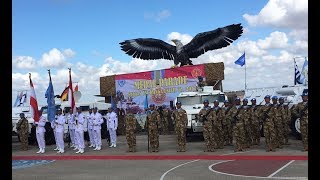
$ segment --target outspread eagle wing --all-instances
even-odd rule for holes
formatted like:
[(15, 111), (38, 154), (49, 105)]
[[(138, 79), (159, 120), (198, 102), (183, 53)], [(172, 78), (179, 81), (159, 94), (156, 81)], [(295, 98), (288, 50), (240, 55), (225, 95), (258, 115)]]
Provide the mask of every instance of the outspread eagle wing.
[(138, 58), (146, 60), (165, 59), (170, 60), (174, 60), (174, 56), (176, 53), (176, 47), (158, 39), (148, 38), (137, 38), (139, 39), (125, 40), (126, 41), (120, 43), (121, 47), (121, 51), (122, 50), (127, 54), (135, 58)]
[(190, 42), (183, 47), (185, 52), (188, 54), (189, 58), (196, 58), (202, 54), (203, 54), (208, 51), (222, 48), (227, 46), (237, 39), (241, 36), (243, 32), (243, 28), (240, 23), (238, 24), (234, 24), (220, 28), (210, 31), (197, 34)]

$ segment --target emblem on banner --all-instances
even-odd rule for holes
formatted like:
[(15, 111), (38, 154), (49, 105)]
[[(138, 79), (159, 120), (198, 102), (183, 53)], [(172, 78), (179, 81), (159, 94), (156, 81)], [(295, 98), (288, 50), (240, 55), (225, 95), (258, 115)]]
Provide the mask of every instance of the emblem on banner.
[(202, 71), (198, 68), (194, 68), (191, 72), (193, 78), (198, 78), (198, 76), (202, 76)]
[(118, 80), (118, 84), (121, 88), (122, 87), (125, 85), (126, 81), (124, 80)]

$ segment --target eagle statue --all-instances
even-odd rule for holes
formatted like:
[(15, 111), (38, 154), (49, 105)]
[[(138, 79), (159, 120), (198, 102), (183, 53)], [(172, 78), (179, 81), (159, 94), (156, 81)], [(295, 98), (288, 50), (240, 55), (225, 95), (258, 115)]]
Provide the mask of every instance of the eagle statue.
[(241, 36), (243, 32), (243, 28), (240, 23), (238, 24), (234, 24), (223, 27), (210, 31), (199, 33), (188, 43), (185, 45), (182, 44), (180, 40), (174, 39), (171, 40), (176, 46), (169, 44), (166, 42), (158, 39), (150, 38), (140, 38), (128, 40), (118, 43), (121, 45), (121, 49), (127, 54), (135, 58), (146, 60), (151, 60), (162, 59), (173, 60), (175, 66), (193, 65), (190, 58), (196, 58), (208, 51), (222, 48), (230, 45), (230, 44)]

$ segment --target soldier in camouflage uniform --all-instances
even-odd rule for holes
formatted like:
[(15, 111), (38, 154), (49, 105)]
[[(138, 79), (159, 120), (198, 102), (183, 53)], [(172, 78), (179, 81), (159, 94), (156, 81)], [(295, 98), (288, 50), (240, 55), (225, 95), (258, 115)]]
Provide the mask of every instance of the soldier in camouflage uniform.
[(148, 132), (151, 149), (150, 148), (149, 152), (158, 152), (159, 150), (159, 130), (161, 125), (161, 120), (159, 112), (155, 110), (155, 106), (156, 105), (152, 104), (149, 106), (150, 108), (147, 112), (147, 118), (146, 120)]
[(136, 121), (137, 121), (133, 113), (132, 113), (129, 108), (125, 117), (125, 122), (126, 138), (128, 146), (128, 148), (127, 152), (136, 152), (136, 133), (135, 135), (136, 127)]
[(308, 151), (308, 93), (303, 93), (302, 96), (302, 102), (299, 102), (294, 108), (292, 112), (295, 116), (300, 118), (300, 128), (302, 140), (303, 148), (304, 151)]
[(274, 121), (273, 120), (274, 115), (275, 117), (275, 112), (277, 108), (278, 107), (274, 107), (270, 102), (270, 96), (268, 95), (264, 96), (265, 104), (264, 106), (261, 106), (259, 113), (259, 120), (260, 118), (263, 123), (264, 127), (264, 133), (266, 145), (266, 150), (267, 152), (271, 151), (275, 151), (275, 140), (276, 138)]
[(280, 97), (279, 100), (280, 105), (282, 106), (282, 110), (281, 112), (282, 116), (282, 120), (283, 132), (284, 145), (290, 145), (289, 140), (289, 135), (291, 131), (290, 129), (291, 115), (291, 111), (290, 111), (288, 106), (290, 102), (288, 104), (284, 105), (284, 98), (282, 97)]
[(272, 99), (273, 106), (277, 108), (275, 108), (275, 113), (273, 118), (275, 129), (276, 136), (275, 141), (276, 148), (282, 148), (283, 142), (284, 144), (283, 131), (282, 119), (281, 112), (281, 107), (278, 103), (277, 105), (278, 98), (277, 96), (273, 96)]
[(162, 127), (162, 131), (164, 135), (169, 134), (169, 128), (168, 130), (169, 126), (169, 120), (168, 122), (169, 112), (170, 114), (168, 107), (167, 109), (166, 105), (163, 105), (162, 107), (163, 109), (162, 114), (163, 114), (162, 118), (162, 122), (163, 126)]
[(173, 111), (172, 116), (175, 123), (175, 130), (177, 137), (177, 143), (178, 145), (177, 152), (185, 152), (186, 150), (186, 129), (188, 120), (187, 118), (187, 114), (185, 110), (181, 108), (181, 102), (177, 102), (176, 105), (176, 109)]
[(232, 145), (233, 143), (233, 130), (232, 121), (233, 117), (235, 114), (237, 110), (235, 106), (227, 100), (226, 99), (224, 103), (225, 105), (225, 117), (223, 122), (223, 126), (225, 131), (224, 132), (225, 141), (226, 145)]
[(210, 101), (206, 100), (203, 102), (204, 106), (200, 111), (198, 115), (202, 121), (203, 123), (203, 135), (205, 143), (205, 147), (204, 152), (213, 152), (216, 150), (214, 149), (215, 143), (213, 137), (212, 124), (216, 117), (215, 112), (212, 111), (210, 105), (209, 107), (209, 102)]
[(245, 142), (245, 146), (246, 148), (250, 148), (251, 145), (252, 147), (253, 141), (252, 129), (251, 114), (251, 109), (249, 105), (248, 104), (248, 99), (246, 98), (244, 99), (243, 100), (243, 106), (242, 106), (246, 113), (245, 116), (247, 118), (242, 119), (244, 120), (243, 124), (244, 122), (245, 140), (244, 138)]
[(25, 151), (28, 150), (28, 143), (29, 127), (28, 121), (25, 117), (25, 114), (24, 113), (20, 113), (20, 118), (21, 118), (18, 122), (16, 126), (17, 132), (18, 132), (21, 144), (21, 150)]
[(247, 107), (243, 106), (240, 105), (240, 98), (236, 98), (235, 101), (236, 114), (233, 117), (233, 122), (232, 120), (233, 128), (233, 135), (236, 142), (235, 143), (235, 148), (234, 150), (235, 152), (240, 151), (244, 151), (246, 146), (245, 135), (244, 122), (247, 121), (248, 118)]
[(219, 102), (220, 101), (216, 100), (214, 102), (213, 110), (216, 114), (216, 117), (217, 117), (213, 122), (212, 128), (213, 126), (214, 141), (216, 142), (216, 146), (213, 148), (216, 148), (223, 149), (224, 145), (223, 131), (222, 128), (222, 119), (224, 119), (224, 114), (219, 106)]
[(253, 143), (253, 145), (260, 145), (260, 136), (261, 138), (260, 131), (260, 123), (258, 118), (258, 114), (259, 108), (256, 104), (256, 99), (254, 98), (252, 99), (251, 100), (251, 105), (249, 115), (250, 113), (251, 123), (251, 128)]

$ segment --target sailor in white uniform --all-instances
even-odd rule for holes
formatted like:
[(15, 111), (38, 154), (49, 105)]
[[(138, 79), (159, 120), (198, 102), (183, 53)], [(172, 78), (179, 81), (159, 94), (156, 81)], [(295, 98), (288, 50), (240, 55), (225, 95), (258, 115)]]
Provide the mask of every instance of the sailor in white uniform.
[(92, 110), (90, 107), (89, 112), (86, 117), (88, 125), (87, 128), (88, 126), (88, 133), (90, 142), (90, 146), (88, 147), (95, 147), (93, 129), (93, 120), (92, 116), (93, 112), (92, 114)]
[(56, 127), (55, 120), (57, 119), (58, 117), (56, 114), (55, 118), (56, 119), (52, 121), (51, 122), (51, 127), (53, 130), (55, 140), (56, 148), (53, 150), (55, 151), (59, 150), (57, 138), (56, 131)]
[(108, 108), (107, 119), (107, 127), (109, 131), (111, 144), (109, 147), (116, 147), (116, 141), (117, 139), (116, 132), (118, 125), (118, 118), (116, 113), (112, 111), (112, 108)]
[(56, 137), (57, 143), (59, 150), (57, 153), (64, 153), (64, 138), (63, 140), (64, 131), (65, 117), (62, 113), (62, 109), (60, 107), (57, 112), (58, 112), (58, 115), (56, 120), (55, 121)]
[(42, 115), (42, 111), (40, 109), (39, 114), (41, 115), (39, 121), (37, 122), (35, 122), (36, 128), (36, 138), (38, 143), (39, 151), (35, 153), (44, 153), (45, 151), (45, 132), (46, 132), (45, 128), (46, 120), (45, 116)]
[(101, 140), (101, 124), (103, 123), (103, 119), (101, 114), (98, 111), (97, 113), (97, 108), (96, 106), (93, 110), (92, 119), (93, 119), (93, 123), (94, 127), (93, 126), (94, 133), (95, 149), (93, 150), (101, 150), (102, 143)]
[(75, 122), (74, 115), (70, 111), (66, 109), (66, 119), (68, 123), (70, 137), (71, 141), (71, 146), (69, 147), (75, 147), (76, 142), (75, 139)]
[(77, 114), (75, 118), (76, 122), (76, 129), (75, 129), (77, 140), (77, 145), (78, 151), (75, 153), (84, 153), (85, 144), (84, 143), (84, 129), (85, 117), (83, 113), (82, 112), (81, 106), (76, 109), (78, 110)]

